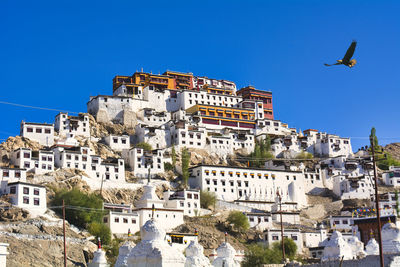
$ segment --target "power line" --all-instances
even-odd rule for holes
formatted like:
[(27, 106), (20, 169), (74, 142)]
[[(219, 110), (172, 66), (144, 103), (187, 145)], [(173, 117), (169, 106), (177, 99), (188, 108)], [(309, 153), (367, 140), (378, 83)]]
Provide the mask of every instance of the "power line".
[(79, 112), (68, 111), (64, 110), (50, 108), (44, 107), (40, 107), (27, 105), (15, 103), (3, 101), (0, 101), (0, 104), (10, 105), (19, 107), (28, 108), (43, 110), (55, 111), (62, 112), (73, 113), (78, 114)]

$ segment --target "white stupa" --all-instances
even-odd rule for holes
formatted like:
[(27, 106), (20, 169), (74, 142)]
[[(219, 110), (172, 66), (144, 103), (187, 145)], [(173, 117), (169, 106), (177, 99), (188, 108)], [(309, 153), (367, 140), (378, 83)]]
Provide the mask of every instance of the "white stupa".
[(217, 267), (240, 267), (240, 261), (236, 259), (236, 250), (225, 240), (217, 249), (217, 256), (212, 263), (212, 266)]
[(204, 250), (204, 248), (196, 241), (198, 240), (192, 240), (189, 245), (186, 249), (186, 258), (185, 267), (211, 267), (211, 265), (209, 259), (203, 254)]
[(400, 251), (400, 229), (393, 223), (386, 223), (382, 228), (382, 239), (383, 253), (399, 253)]
[(350, 246), (352, 250), (353, 257), (360, 258), (362, 258), (366, 256), (366, 254), (364, 250), (364, 244), (359, 240), (357, 236), (353, 236), (349, 238), (348, 237), (347, 242)]
[(135, 245), (131, 242), (127, 241), (119, 248), (119, 252), (117, 260), (114, 266), (115, 267), (127, 267), (128, 265), (128, 257), (130, 252), (134, 246)]
[(325, 243), (325, 245), (323, 253), (322, 261), (341, 260), (342, 256), (344, 260), (354, 259), (352, 248), (351, 247), (346, 241), (343, 237), (341, 233), (337, 231), (334, 231), (330, 238), (330, 240)]
[(141, 240), (130, 252), (128, 258), (128, 267), (184, 267), (185, 261), (185, 257), (179, 250), (172, 247), (166, 242), (165, 237), (165, 231), (160, 228), (157, 224), (153, 217), (145, 223), (141, 228), (140, 232), (141, 234)]
[(109, 265), (107, 262), (106, 256), (105, 255), (105, 251), (102, 250), (100, 240), (99, 238), (98, 250), (94, 252), (94, 257), (91, 263), (88, 264), (88, 267), (109, 267)]
[(375, 239), (373, 238), (371, 238), (365, 248), (365, 251), (367, 255), (379, 255), (379, 245)]

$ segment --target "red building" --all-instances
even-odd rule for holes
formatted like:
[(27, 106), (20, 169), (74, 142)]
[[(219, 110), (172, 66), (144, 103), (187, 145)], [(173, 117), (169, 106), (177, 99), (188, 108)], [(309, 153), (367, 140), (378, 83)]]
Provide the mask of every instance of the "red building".
[(237, 90), (237, 95), (241, 95), (243, 99), (256, 100), (258, 100), (263, 101), (264, 117), (268, 119), (274, 119), (273, 112), (272, 96), (272, 92), (268, 91), (258, 90), (256, 89), (252, 86), (249, 86), (242, 88), (238, 91)]

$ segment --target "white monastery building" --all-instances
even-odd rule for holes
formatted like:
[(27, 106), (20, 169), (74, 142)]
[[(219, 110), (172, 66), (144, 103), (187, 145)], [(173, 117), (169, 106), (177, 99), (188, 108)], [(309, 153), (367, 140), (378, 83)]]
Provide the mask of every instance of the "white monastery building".
[(54, 124), (25, 122), (23, 121), (21, 122), (20, 131), (20, 136), (24, 137), (37, 142), (41, 145), (43, 146), (50, 147), (54, 144)]

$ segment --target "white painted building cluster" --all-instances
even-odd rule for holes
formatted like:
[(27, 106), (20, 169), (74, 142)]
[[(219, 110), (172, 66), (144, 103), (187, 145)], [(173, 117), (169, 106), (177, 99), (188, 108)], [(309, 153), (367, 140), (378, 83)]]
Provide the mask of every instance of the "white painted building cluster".
[(144, 186), (144, 192), (142, 198), (136, 202), (134, 208), (129, 205), (105, 203), (104, 207), (108, 212), (103, 218), (103, 222), (109, 226), (113, 234), (122, 235), (127, 235), (128, 232), (133, 234), (140, 230), (146, 221), (153, 217), (159, 221), (161, 226), (164, 231), (170, 231), (183, 223), (183, 216), (195, 216), (200, 215), (200, 192), (193, 190), (174, 191), (167, 190), (163, 195), (164, 199), (160, 199), (155, 192), (155, 186), (148, 184)]

